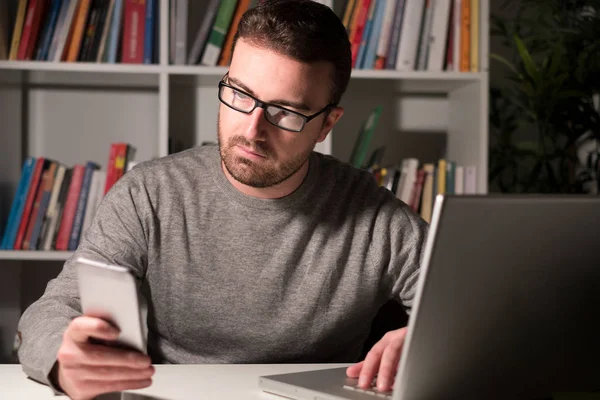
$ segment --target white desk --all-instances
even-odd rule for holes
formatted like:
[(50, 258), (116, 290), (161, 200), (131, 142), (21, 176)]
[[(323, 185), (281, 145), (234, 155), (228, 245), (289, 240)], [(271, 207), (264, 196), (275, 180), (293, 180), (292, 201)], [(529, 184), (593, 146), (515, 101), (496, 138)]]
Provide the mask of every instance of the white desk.
[[(346, 366), (350, 364), (262, 364), (258, 365), (157, 365), (152, 385), (148, 388), (129, 392), (123, 396), (103, 396), (99, 398), (114, 399), (141, 400), (226, 399), (282, 399), (279, 397), (262, 392), (258, 386), (258, 380), (260, 375), (305, 371), (313, 369), (322, 369)], [(39, 400), (50, 399), (57, 400), (65, 397), (55, 397), (51, 389), (27, 378), (22, 371), (21, 365), (0, 365), (0, 399), (5, 400), (17, 399), (22, 400)], [(128, 393), (139, 395), (134, 396)]]

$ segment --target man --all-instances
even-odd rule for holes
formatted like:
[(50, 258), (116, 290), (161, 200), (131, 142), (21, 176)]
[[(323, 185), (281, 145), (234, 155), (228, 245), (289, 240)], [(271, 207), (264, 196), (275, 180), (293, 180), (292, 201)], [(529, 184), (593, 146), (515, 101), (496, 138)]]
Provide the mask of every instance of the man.
[[(100, 393), (150, 386), (154, 363), (238, 363), (357, 362), (371, 322), (379, 307), (390, 299), (396, 299), (410, 311), (428, 225), (387, 190), (377, 186), (370, 174), (313, 151), (315, 144), (324, 140), (344, 112), (338, 104), (350, 78), (351, 48), (343, 25), (330, 9), (310, 0), (292, 1), (268, 1), (245, 14), (239, 25), (230, 69), (219, 84), (218, 146), (204, 146), (141, 164), (126, 174), (107, 194), (74, 257), (67, 261), (60, 276), (50, 282), (43, 296), (23, 313), (19, 328), (23, 339), (18, 355), (27, 375), (75, 398), (90, 398)], [(88, 342), (90, 337), (111, 340), (118, 332), (103, 320), (81, 315), (73, 260), (77, 255), (124, 266), (134, 271), (148, 306), (148, 357)], [(378, 389), (390, 390), (405, 331), (392, 331), (373, 347), (364, 361), (347, 370), (365, 386), (378, 373)]]

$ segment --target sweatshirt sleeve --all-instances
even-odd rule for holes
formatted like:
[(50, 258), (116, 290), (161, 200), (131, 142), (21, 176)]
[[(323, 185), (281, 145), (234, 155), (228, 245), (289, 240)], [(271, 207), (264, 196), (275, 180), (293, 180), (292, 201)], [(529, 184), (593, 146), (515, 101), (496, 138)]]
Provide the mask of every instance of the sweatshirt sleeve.
[(390, 228), (389, 235), (390, 241), (389, 248), (391, 253), (389, 257), (390, 261), (384, 278), (388, 299), (394, 299), (403, 305), (406, 312), (410, 314), (412, 307), (424, 252), (429, 228), (429, 224), (407, 206), (403, 205), (396, 210), (390, 219)]
[(143, 186), (143, 180), (138, 168), (134, 168), (126, 174), (114, 185), (101, 202), (89, 230), (83, 234), (78, 249), (65, 263), (61, 272), (57, 277), (49, 282), (43, 295), (26, 310), (21, 317), (18, 326), (18, 335), (21, 340), (18, 356), (24, 372), (32, 379), (51, 387), (56, 395), (60, 393), (48, 377), (56, 361), (63, 334), (71, 320), (81, 315), (81, 310), (75, 266), (75, 259), (81, 256), (103, 262), (120, 265), (132, 269), (139, 283), (144, 276), (147, 263), (147, 230), (145, 224), (152, 218), (146, 218), (151, 211), (147, 194)]

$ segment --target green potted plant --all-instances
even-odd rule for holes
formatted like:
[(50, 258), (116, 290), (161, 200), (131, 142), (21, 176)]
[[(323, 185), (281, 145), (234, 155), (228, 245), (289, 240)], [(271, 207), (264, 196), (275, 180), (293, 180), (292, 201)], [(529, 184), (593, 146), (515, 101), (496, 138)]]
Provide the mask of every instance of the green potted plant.
[[(600, 110), (597, 97), (600, 92), (600, 0), (520, 0), (515, 19), (506, 19), (491, 15), (492, 34), (502, 38), (510, 57), (492, 54), (492, 68), (505, 68), (508, 85), (490, 88), (490, 187), (508, 193), (597, 193), (600, 180), (599, 168)], [(504, 7), (515, 6), (513, 1), (506, 1)]]

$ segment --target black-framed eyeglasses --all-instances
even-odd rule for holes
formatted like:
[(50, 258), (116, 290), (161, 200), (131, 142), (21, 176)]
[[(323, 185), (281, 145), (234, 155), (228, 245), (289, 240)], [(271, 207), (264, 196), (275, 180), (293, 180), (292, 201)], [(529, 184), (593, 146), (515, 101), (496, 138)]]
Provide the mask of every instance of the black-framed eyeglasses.
[(250, 114), (258, 107), (263, 108), (265, 118), (268, 122), (277, 127), (286, 130), (294, 132), (298, 132), (302, 131), (308, 122), (335, 106), (332, 102), (319, 111), (311, 115), (307, 116), (280, 106), (264, 102), (245, 92), (224, 82), (228, 74), (226, 74), (219, 83), (219, 100), (227, 106), (235, 110), (246, 114)]

